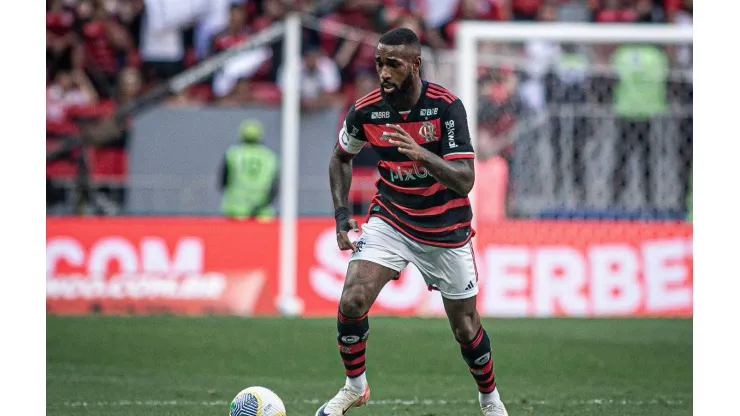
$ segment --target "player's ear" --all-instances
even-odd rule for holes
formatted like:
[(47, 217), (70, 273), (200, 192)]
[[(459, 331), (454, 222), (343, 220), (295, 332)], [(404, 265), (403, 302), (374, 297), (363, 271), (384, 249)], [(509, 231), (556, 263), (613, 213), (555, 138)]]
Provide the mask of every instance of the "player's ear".
[(422, 59), (420, 55), (417, 55), (414, 60), (414, 65), (416, 72), (420, 74), (421, 65), (422, 63)]

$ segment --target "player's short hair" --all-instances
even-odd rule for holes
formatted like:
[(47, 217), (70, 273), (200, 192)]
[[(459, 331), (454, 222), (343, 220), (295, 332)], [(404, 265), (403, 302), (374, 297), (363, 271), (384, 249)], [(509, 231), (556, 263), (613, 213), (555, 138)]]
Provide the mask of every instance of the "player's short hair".
[(380, 44), (395, 46), (403, 45), (412, 47), (416, 51), (420, 52), (421, 46), (420, 41), (416, 34), (411, 30), (407, 28), (397, 28), (389, 31), (382, 35), (379, 41)]

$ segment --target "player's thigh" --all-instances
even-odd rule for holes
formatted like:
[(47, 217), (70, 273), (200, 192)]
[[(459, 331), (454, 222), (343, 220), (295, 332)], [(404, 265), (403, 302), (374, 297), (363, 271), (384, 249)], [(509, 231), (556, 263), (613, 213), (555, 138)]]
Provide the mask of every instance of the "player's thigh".
[(421, 273), (426, 283), (437, 288), (445, 299), (460, 300), (476, 296), (478, 292), (478, 283), (477, 268), (471, 244), (469, 243), (461, 247), (453, 248), (441, 248), (425, 246), (420, 246), (415, 252), (414, 263)]
[(355, 311), (368, 309), (375, 300), (384, 286), (391, 280), (395, 279), (408, 263), (408, 249), (407, 244), (393, 228), (376, 218), (371, 218), (369, 222), (362, 226), (363, 233), (356, 242), (357, 250), (351, 256), (340, 304), (341, 310), (350, 309)]

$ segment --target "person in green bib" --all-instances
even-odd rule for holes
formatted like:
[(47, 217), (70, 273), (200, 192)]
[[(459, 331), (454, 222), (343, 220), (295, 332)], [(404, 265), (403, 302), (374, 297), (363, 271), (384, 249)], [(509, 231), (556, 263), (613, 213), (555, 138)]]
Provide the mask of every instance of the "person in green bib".
[(277, 194), (278, 172), (278, 163), (277, 154), (262, 143), (263, 133), (263, 125), (258, 120), (244, 120), (239, 127), (240, 143), (233, 145), (227, 150), (221, 170), (222, 212), (227, 216), (240, 219), (252, 218), (263, 219), (272, 219), (275, 215), (274, 209), (270, 206)]
[(643, 193), (646, 204), (654, 207), (655, 201), (651, 180), (654, 164), (651, 159), (651, 136), (661, 118), (666, 114), (668, 109), (667, 92), (667, 81), (669, 70), (668, 57), (660, 46), (647, 44), (629, 44), (618, 47), (611, 58), (618, 78), (614, 91), (614, 109), (618, 119), (618, 140), (615, 147), (615, 167), (612, 183), (612, 201), (616, 206), (620, 205), (620, 195), (628, 189), (627, 174), (630, 156), (635, 150), (642, 153), (639, 168), (639, 188)]

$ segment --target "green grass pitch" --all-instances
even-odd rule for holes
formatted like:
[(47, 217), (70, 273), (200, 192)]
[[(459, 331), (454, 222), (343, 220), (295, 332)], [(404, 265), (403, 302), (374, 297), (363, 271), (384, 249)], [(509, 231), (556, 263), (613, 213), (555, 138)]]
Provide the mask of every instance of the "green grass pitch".
[[(336, 344), (335, 319), (302, 319), (210, 317), (47, 317), (47, 415), (227, 415), (229, 402), (239, 390), (255, 384), (274, 389), (286, 403), (288, 416), (312, 416), (320, 404), (335, 394), (345, 379)], [(485, 319), (484, 324), (491, 337), (497, 385), (511, 415), (631, 415), (691, 415), (692, 403), (692, 320), (665, 319)], [(370, 317), (371, 333), (367, 349), (368, 378), (372, 391), (372, 404), (348, 413), (357, 416), (403, 415), (424, 416), (480, 415), (475, 386), (445, 319)]]

